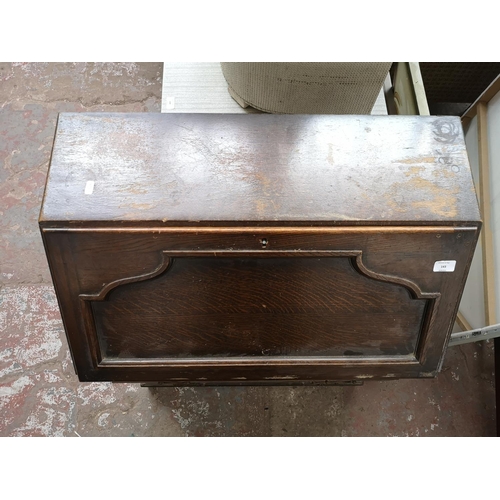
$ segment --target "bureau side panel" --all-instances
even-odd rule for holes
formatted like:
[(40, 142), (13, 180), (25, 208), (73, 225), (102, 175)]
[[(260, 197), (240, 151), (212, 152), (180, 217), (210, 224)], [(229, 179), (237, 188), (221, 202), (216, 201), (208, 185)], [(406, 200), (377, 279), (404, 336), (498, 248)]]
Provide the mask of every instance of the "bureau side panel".
[(79, 258), (74, 256), (71, 233), (65, 232), (46, 232), (42, 226), (41, 233), (52, 278), (74, 367), (80, 380), (91, 380), (96, 367), (97, 361), (92, 351), (88, 335), (88, 327), (82, 314), (78, 298), (81, 291), (81, 284), (78, 272)]

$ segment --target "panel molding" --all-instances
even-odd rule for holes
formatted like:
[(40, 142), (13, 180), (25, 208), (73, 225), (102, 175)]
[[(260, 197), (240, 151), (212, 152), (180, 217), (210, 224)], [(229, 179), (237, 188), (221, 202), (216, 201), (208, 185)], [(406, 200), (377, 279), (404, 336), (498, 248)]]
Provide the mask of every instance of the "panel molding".
[[(423, 292), (415, 282), (405, 278), (379, 273), (368, 269), (363, 262), (363, 250), (232, 250), (196, 251), (162, 250), (159, 265), (149, 272), (134, 276), (117, 279), (106, 284), (96, 293), (79, 295), (86, 332), (90, 347), (94, 368), (150, 367), (160, 367), (171, 368), (177, 366), (189, 367), (218, 366), (250, 366), (254, 367), (274, 365), (279, 366), (311, 365), (326, 366), (354, 366), (365, 367), (373, 363), (393, 365), (408, 364), (419, 365), (424, 346), (429, 332), (435, 319), (437, 308), (441, 294), (437, 292)], [(276, 357), (266, 356), (249, 358), (245, 357), (177, 358), (150, 358), (118, 359), (103, 358), (100, 348), (92, 305), (92, 301), (105, 301), (112, 290), (118, 287), (155, 278), (167, 272), (172, 266), (174, 259), (191, 257), (252, 258), (276, 258), (280, 257), (297, 258), (321, 257), (350, 259), (355, 271), (366, 278), (405, 288), (412, 299), (427, 301), (422, 324), (416, 344), (415, 353), (410, 355), (347, 357), (341, 356), (321, 357), (323, 356)]]
[(84, 300), (99, 301), (105, 300), (110, 291), (117, 287), (137, 282), (149, 280), (162, 274), (168, 270), (172, 264), (173, 258), (164, 256), (166, 252), (162, 252), (162, 257), (161, 262), (154, 270), (140, 275), (118, 279), (107, 284), (96, 294), (80, 294), (79, 297)]

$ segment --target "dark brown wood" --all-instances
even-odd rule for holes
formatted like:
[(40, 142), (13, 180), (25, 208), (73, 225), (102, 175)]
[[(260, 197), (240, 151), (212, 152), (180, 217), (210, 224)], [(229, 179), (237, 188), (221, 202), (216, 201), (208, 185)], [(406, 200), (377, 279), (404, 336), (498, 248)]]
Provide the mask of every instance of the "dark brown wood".
[[(284, 115), (102, 114), (64, 113), (60, 115), (41, 217), (41, 221), (102, 222), (118, 225), (155, 222), (171, 226), (284, 225), (396, 225), (449, 224), (480, 219), (460, 122), (457, 117)], [(92, 195), (83, 194), (88, 181), (95, 182)]]
[[(369, 378), (434, 377), (440, 366), (455, 317), (481, 224), (458, 120), (423, 117), (383, 117), (289, 116), (255, 115), (240, 117), (221, 115), (159, 115), (67, 114), (60, 117), (40, 221), (42, 234), (73, 358), (80, 380), (162, 382), (169, 385), (330, 383)], [(456, 260), (455, 272), (433, 272), (435, 261)], [(84, 194), (88, 180), (95, 182), (92, 194)]]
[[(205, 387), (225, 385), (230, 385), (237, 386), (242, 385), (241, 382), (235, 381), (231, 382), (227, 381), (220, 382), (216, 381), (177, 381), (175, 382), (157, 382), (141, 383), (141, 387)], [(280, 381), (279, 385), (298, 386), (360, 386), (365, 383), (361, 380), (334, 381), (328, 380), (308, 380), (306, 381), (294, 380), (287, 381)], [(257, 386), (272, 386), (277, 384), (271, 380), (265, 381), (260, 380), (252, 382), (252, 385)]]
[(111, 358), (170, 358), (260, 356), (377, 356), (391, 354), (409, 354), (414, 353), (427, 300), (414, 300), (404, 287), (366, 278), (355, 269), (355, 257), (330, 255), (321, 251), (318, 256), (308, 252), (299, 257), (289, 252), (240, 258), (233, 253), (223, 256), (184, 257), (176, 254), (168, 259), (173, 263), (158, 278), (118, 287), (104, 296), (86, 296), (89, 301), (94, 297), (93, 313), (103, 356)]

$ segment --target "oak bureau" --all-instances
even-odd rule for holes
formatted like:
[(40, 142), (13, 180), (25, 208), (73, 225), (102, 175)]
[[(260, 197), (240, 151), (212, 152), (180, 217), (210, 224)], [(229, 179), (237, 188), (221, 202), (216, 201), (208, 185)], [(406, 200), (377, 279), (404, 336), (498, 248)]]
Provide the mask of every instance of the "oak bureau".
[(60, 113), (39, 223), (75, 368), (80, 381), (159, 382), (172, 385), (237, 384), (324, 384), (370, 378), (432, 377), (439, 372), (481, 226), (480, 215), (459, 119), (452, 117), (391, 116)]

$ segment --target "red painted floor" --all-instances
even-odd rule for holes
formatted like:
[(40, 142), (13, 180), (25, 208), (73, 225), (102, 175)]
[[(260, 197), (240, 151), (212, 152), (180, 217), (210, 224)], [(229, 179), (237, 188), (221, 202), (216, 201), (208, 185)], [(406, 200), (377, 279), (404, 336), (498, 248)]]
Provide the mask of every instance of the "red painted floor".
[(38, 229), (37, 223), (58, 111), (109, 111), (154, 112), (160, 110), (162, 65), (158, 63), (0, 63), (0, 436), (491, 436), (495, 435), (495, 415), (492, 341), (455, 347), (448, 350), (442, 372), (433, 380), (368, 381), (361, 387), (142, 388), (136, 384), (79, 383), (74, 373)]

